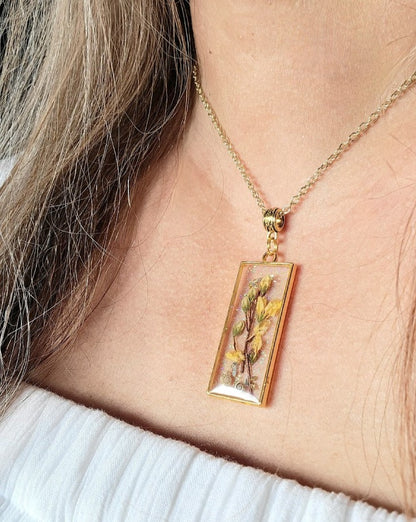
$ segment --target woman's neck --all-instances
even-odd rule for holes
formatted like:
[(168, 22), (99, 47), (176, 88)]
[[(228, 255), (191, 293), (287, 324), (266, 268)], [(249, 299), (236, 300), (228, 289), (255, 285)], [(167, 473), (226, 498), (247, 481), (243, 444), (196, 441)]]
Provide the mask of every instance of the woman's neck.
[[(405, 79), (416, 69), (416, 60), (408, 54), (416, 44), (416, 7), (388, 1), (339, 1), (229, 0), (192, 0), (192, 18), (203, 87), (225, 129), (266, 195), (270, 194), (277, 181), (283, 184), (282, 191), (292, 195), (312, 171)], [(227, 169), (233, 169), (218, 137), (214, 135), (207, 117), (199, 104), (190, 125), (199, 137), (195, 142), (196, 152), (208, 166), (215, 153), (215, 162)], [(402, 103), (410, 108), (409, 92)], [(241, 184), (242, 191), (247, 189)]]

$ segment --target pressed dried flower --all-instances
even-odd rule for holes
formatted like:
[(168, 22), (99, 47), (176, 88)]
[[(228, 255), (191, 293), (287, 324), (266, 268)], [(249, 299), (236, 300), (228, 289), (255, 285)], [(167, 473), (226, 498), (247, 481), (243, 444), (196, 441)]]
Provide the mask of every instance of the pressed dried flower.
[(259, 294), (259, 288), (256, 286), (252, 286), (249, 291), (247, 295), (250, 301), (254, 301), (257, 297)]
[[(253, 330), (253, 334), (256, 335), (264, 335), (267, 331), (270, 326), (271, 323), (269, 319), (265, 319), (260, 323), (255, 326)], [(267, 306), (266, 309), (267, 311)]]
[(233, 327), (233, 332), (232, 332), (234, 337), (240, 336), (243, 332), (245, 328), (245, 324), (246, 325), (244, 320), (239, 320)]
[(267, 300), (264, 297), (260, 296), (257, 298), (256, 309), (256, 318), (259, 323), (266, 317), (265, 312), (265, 308), (267, 304)]
[(253, 340), (251, 344), (251, 346), (256, 355), (261, 350), (263, 342), (262, 340), (262, 336), (258, 334), (259, 335), (255, 335)]
[(245, 312), (249, 311), (251, 306), (251, 303), (247, 295), (245, 295), (242, 300), (241, 305), (242, 310)]
[(245, 357), (243, 353), (239, 350), (233, 350), (235, 351), (230, 351), (225, 354), (225, 357), (230, 360), (234, 362), (240, 362), (244, 361)]
[(282, 301), (278, 299), (276, 300), (270, 301), (266, 306), (264, 310), (265, 314), (270, 317), (272, 316), (276, 316), (280, 311), (282, 306)]
[(271, 285), (273, 280), (272, 276), (268, 275), (262, 278), (259, 284), (259, 291), (261, 296), (264, 296), (267, 292), (269, 289)]

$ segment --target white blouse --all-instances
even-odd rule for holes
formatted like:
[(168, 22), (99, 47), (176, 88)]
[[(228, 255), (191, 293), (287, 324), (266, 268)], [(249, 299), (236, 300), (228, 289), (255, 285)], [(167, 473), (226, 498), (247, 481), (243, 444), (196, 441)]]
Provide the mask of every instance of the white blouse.
[(61, 397), (47, 390), (24, 384), (0, 423), (0, 520), (8, 522), (96, 522), (154, 522), (159, 521), (192, 522), (259, 522), (263, 521), (344, 522), (405, 522), (404, 515), (374, 507), (362, 501), (354, 501), (344, 494), (303, 486), (294, 480), (288, 479), (210, 455), (187, 443), (163, 437), (128, 424), (111, 416), (100, 410), (88, 408)]

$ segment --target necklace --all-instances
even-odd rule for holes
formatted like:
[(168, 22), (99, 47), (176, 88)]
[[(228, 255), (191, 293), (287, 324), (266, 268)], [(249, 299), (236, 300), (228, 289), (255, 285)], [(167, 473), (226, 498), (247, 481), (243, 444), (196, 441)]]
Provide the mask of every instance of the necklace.
[(292, 198), (288, 206), (280, 208), (268, 208), (251, 181), (245, 165), (222, 126), (202, 87), (197, 64), (193, 69), (193, 79), (197, 93), (217, 132), (262, 211), (264, 227), (267, 233), (267, 248), (260, 262), (241, 261), (207, 391), (209, 395), (225, 398), (244, 403), (262, 406), (266, 404), (291, 293), (294, 285), (296, 270), (295, 263), (278, 261), (278, 235), (285, 225), (285, 218), (336, 160), (375, 123), (388, 108), (416, 82), (416, 71), (406, 80), (370, 115), (368, 119), (360, 124), (316, 170)]

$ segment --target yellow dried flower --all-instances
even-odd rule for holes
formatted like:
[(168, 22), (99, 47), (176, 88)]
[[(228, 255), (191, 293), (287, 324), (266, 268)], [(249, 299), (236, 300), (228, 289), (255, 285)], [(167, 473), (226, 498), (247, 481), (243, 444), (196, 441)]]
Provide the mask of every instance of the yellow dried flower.
[(266, 320), (264, 320), (260, 323), (255, 326), (253, 330), (253, 334), (256, 335), (264, 335), (267, 331), (270, 325), (270, 320), (268, 319)]
[(257, 298), (256, 309), (256, 318), (259, 323), (265, 318), (265, 308), (267, 304), (267, 300), (264, 297), (260, 296)]
[(243, 332), (245, 328), (245, 321), (243, 320), (239, 320), (233, 327), (233, 331), (232, 333), (234, 337), (240, 336)]
[(230, 351), (225, 354), (225, 357), (230, 360), (238, 363), (244, 361), (245, 357), (243, 353), (239, 350), (233, 350), (235, 351)]
[(267, 316), (272, 317), (270, 316), (275, 316), (280, 312), (282, 304), (282, 300), (277, 299), (277, 300), (270, 301), (265, 308), (264, 312)]
[(267, 275), (262, 278), (259, 284), (260, 295), (263, 296), (264, 296), (269, 289), (272, 283), (273, 278), (269, 275)]
[(251, 346), (256, 355), (262, 347), (263, 342), (262, 339), (261, 335), (255, 335), (255, 336), (251, 344)]

